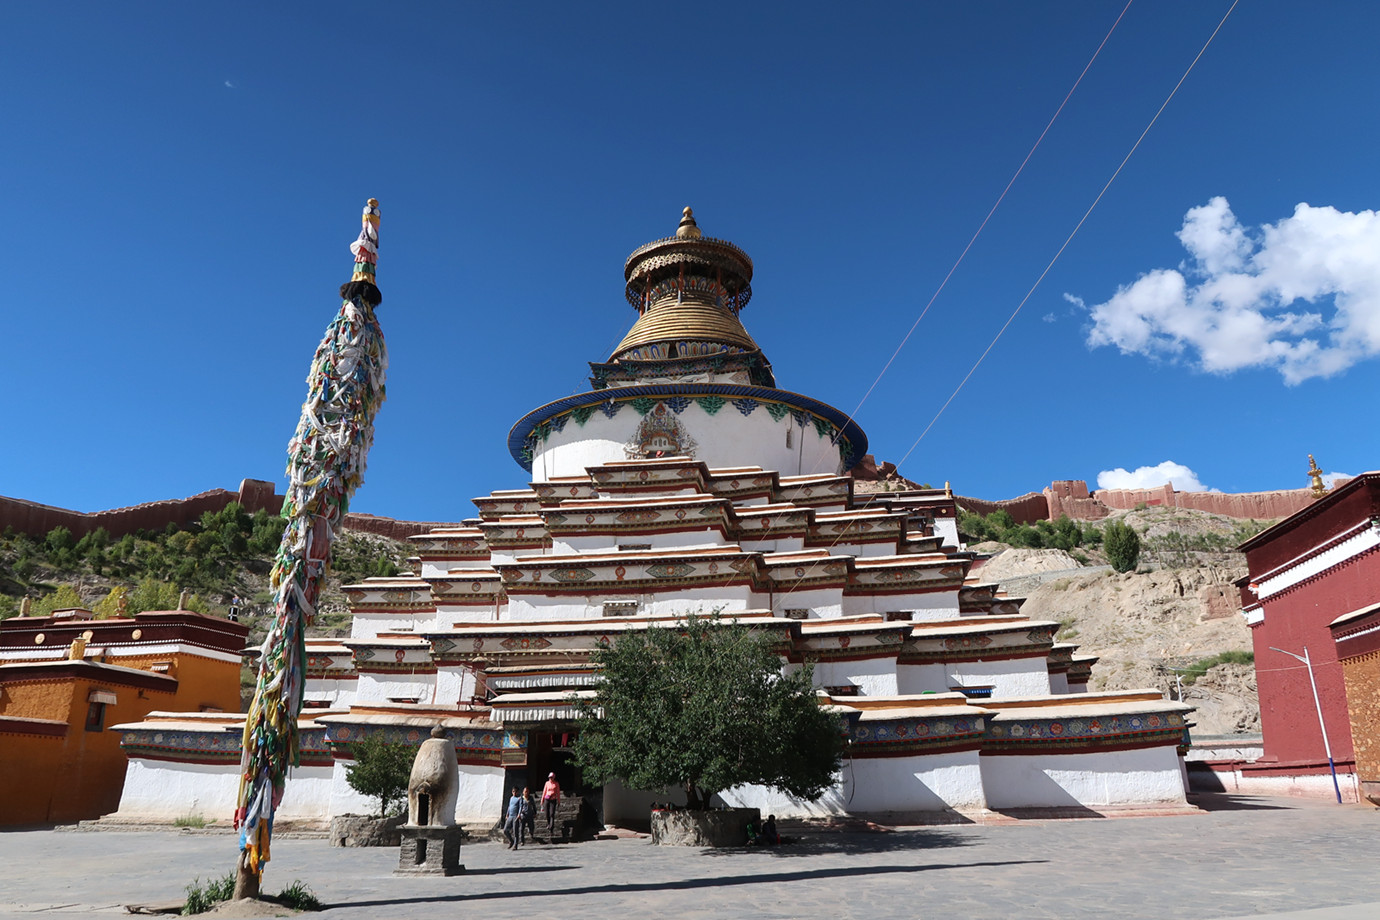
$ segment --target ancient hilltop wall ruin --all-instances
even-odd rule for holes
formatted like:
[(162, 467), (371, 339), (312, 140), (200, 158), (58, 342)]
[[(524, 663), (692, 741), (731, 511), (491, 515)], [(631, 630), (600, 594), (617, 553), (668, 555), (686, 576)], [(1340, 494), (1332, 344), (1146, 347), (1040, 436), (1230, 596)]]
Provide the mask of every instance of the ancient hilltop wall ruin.
[[(137, 531), (162, 531), (170, 522), (186, 528), (208, 511), (215, 512), (236, 501), (250, 513), (265, 510), (276, 514), (281, 508), (284, 496), (276, 495), (274, 483), (247, 479), (242, 481), (238, 492), (216, 489), (185, 498), (164, 500), (97, 512), (81, 512), (14, 498), (0, 496), (0, 530), (8, 528), (40, 539), (57, 526), (66, 527), (77, 539), (102, 527), (115, 539)], [(349, 513), (344, 524), (347, 530), (377, 534), (398, 540), (438, 527), (456, 526), (447, 522), (412, 522), (365, 514)]]
[(1028, 524), (1040, 520), (1052, 519), (1045, 494), (1033, 492), (1012, 499), (997, 501), (991, 501), (955, 495), (955, 502), (961, 510), (986, 516), (1000, 510), (1006, 511), (1016, 523)]
[(1270, 520), (1286, 517), (1306, 507), (1316, 499), (1308, 489), (1245, 493), (1191, 492), (1175, 491), (1170, 483), (1153, 489), (1101, 489), (1091, 493), (1086, 482), (1081, 480), (1054, 481), (1040, 493), (1029, 493), (1009, 500), (991, 501), (958, 496), (956, 500), (962, 510), (985, 515), (1004, 509), (1016, 523), (1032, 523), (1039, 520), (1056, 520), (1065, 515), (1074, 520), (1093, 521), (1104, 519), (1115, 510), (1133, 510), (1141, 506), (1191, 509), (1239, 519)]

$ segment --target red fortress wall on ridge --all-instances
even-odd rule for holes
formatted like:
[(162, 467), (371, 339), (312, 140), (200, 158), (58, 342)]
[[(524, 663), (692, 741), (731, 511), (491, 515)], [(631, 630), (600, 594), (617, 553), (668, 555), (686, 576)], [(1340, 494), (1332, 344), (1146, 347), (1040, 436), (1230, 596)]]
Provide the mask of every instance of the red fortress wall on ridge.
[[(218, 488), (181, 499), (170, 499), (122, 508), (95, 512), (81, 512), (14, 498), (0, 496), (0, 531), (7, 527), (40, 539), (55, 527), (64, 526), (78, 539), (99, 528), (104, 528), (114, 539), (139, 530), (161, 531), (171, 522), (183, 528), (198, 520), (207, 511), (218, 512), (232, 502), (237, 502), (251, 514), (263, 509), (277, 515), (285, 497), (276, 494), (273, 482), (247, 479), (242, 481), (238, 493)], [(365, 514), (349, 513), (345, 523), (345, 529), (376, 534), (399, 540), (439, 527), (456, 526), (451, 522), (411, 522)]]

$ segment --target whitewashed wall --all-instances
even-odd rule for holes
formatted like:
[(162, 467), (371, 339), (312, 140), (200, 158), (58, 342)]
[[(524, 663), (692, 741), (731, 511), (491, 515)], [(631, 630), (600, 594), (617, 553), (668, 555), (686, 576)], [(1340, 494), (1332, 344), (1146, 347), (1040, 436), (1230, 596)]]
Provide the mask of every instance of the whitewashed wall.
[(892, 611), (912, 611), (912, 621), (923, 622), (960, 618), (959, 598), (956, 589), (923, 593), (878, 595), (843, 595), (843, 615), (848, 616), (870, 614), (882, 614)]
[[(225, 824), (233, 822), (240, 777), (239, 764), (192, 764), (136, 758), (129, 759), (119, 807), (114, 816), (118, 818), (160, 823), (195, 814)], [(298, 768), (291, 771), (277, 815), (278, 820), (329, 818), (332, 768), (323, 766)]]
[[(802, 429), (789, 414), (776, 422), (762, 405), (745, 417), (727, 403), (713, 417), (693, 402), (675, 420), (696, 443), (695, 458), (717, 468), (754, 465), (788, 476), (813, 473), (838, 473), (843, 471), (838, 446), (818, 434), (812, 424)], [(538, 444), (532, 465), (532, 476), (540, 481), (556, 476), (583, 476), (587, 467), (628, 459), (624, 446), (632, 439), (643, 417), (626, 404), (611, 420), (597, 410), (583, 426), (570, 419), (561, 432), (553, 432), (546, 442)], [(786, 427), (793, 427), (792, 447), (786, 448)]]
[(420, 703), (430, 703), (436, 690), (436, 674), (384, 674), (363, 672), (359, 674), (356, 701), (360, 703), (387, 701), (392, 698), (406, 698), (415, 697)]
[(668, 533), (576, 536), (566, 535), (553, 539), (552, 555), (598, 552), (616, 552), (619, 544), (649, 544), (652, 549), (686, 548), (691, 547), (723, 547), (727, 542), (720, 531), (712, 527), (700, 530)]
[(982, 784), (990, 808), (1063, 807), (1185, 803), (1185, 794), (1175, 745), (1138, 750), (1095, 753), (988, 756), (981, 759)]
[(383, 633), (406, 632), (417, 632), (432, 628), (435, 623), (435, 614), (429, 610), (424, 614), (357, 612), (352, 613), (351, 638), (375, 638)]
[(558, 595), (510, 595), (505, 621), (526, 621), (596, 619), (603, 617), (603, 604), (607, 601), (637, 601), (639, 616), (675, 616), (691, 612), (708, 614), (718, 610), (728, 612), (762, 608), (766, 606), (765, 600), (748, 586), (688, 588), (658, 593), (639, 593), (632, 584), (628, 593), (613, 593), (582, 596)]
[(899, 692), (897, 686), (896, 661), (894, 657), (842, 661), (823, 661), (815, 664), (813, 670), (813, 682), (815, 687), (837, 686), (851, 684), (858, 686), (860, 695), (871, 697), (895, 695)]
[(810, 611), (809, 619), (835, 619), (843, 615), (843, 592), (841, 588), (811, 588), (807, 587), (794, 590), (776, 590), (771, 593), (770, 608), (776, 616), (784, 616), (787, 609), (806, 609)]

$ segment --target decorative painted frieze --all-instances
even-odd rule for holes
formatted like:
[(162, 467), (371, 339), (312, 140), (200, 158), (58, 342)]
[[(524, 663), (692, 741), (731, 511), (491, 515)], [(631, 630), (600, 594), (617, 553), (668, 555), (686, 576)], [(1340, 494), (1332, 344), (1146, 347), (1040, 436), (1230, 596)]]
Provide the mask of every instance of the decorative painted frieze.
[(360, 673), (405, 674), (434, 674), (437, 666), (432, 658), (430, 644), (422, 639), (344, 639), (341, 644), (352, 650), (355, 670)]
[(496, 520), (505, 516), (536, 514), (541, 505), (540, 496), (535, 490), (508, 490), (494, 492), (487, 496), (471, 499), (479, 510), (481, 519), (487, 521)]
[(501, 579), (497, 571), (490, 569), (453, 571), (443, 576), (429, 576), (427, 580), (431, 583), (434, 600), (437, 607), (466, 606), (489, 606), (503, 603), (506, 598)]
[(666, 459), (631, 460), (589, 467), (591, 478), (601, 495), (606, 494), (649, 492), (670, 492), (686, 490), (705, 492), (706, 467), (702, 464), (675, 457)]
[(408, 538), (418, 558), (424, 562), (467, 561), (486, 561), (489, 557), (489, 548), (485, 542), (482, 531), (477, 528), (468, 528), (464, 530), (446, 531), (435, 531), (425, 534), (415, 535)]
[(539, 501), (543, 508), (548, 508), (569, 500), (590, 500), (598, 497), (597, 489), (588, 477), (549, 481), (535, 481), (531, 483), (532, 490), (537, 493)]
[(713, 469), (709, 471), (706, 483), (707, 490), (716, 496), (735, 502), (771, 497), (776, 493), (777, 475), (773, 472), (765, 471), (757, 467), (732, 469)]
[(1059, 624), (1046, 621), (1021, 620), (1010, 622), (939, 621), (913, 624), (898, 658), (899, 664), (922, 664), (942, 662), (1009, 660), (1025, 658), (1048, 657)]
[(997, 712), (990, 719), (982, 747), (982, 755), (1019, 755), (1086, 752), (1099, 750), (1130, 749), (1159, 746), (1177, 746), (1185, 739), (1185, 719), (1182, 711), (1165, 711), (1165, 707), (1181, 707), (1184, 712), (1192, 708), (1167, 702), (1146, 712), (1049, 716), (1040, 716), (1020, 710)]
[(932, 714), (922, 710), (885, 710), (865, 711), (851, 732), (850, 751), (853, 756), (862, 758), (907, 756), (978, 749), (983, 745), (987, 714), (977, 707), (947, 707)]
[(781, 477), (776, 493), (777, 500), (797, 505), (813, 507), (851, 503), (852, 491), (852, 477), (819, 475), (821, 476)]
[(589, 502), (565, 502), (558, 513), (546, 512), (546, 528), (553, 536), (644, 535), (717, 529), (720, 542), (727, 539), (730, 509), (727, 501), (713, 496), (669, 496), (653, 502), (608, 500)]
[(804, 537), (809, 530), (814, 514), (813, 509), (796, 507), (788, 504), (775, 504), (762, 506), (745, 506), (734, 509), (731, 532), (735, 540), (754, 540)]
[[(241, 761), (243, 725), (216, 725), (199, 728), (185, 727), (185, 723), (170, 723), (166, 726), (145, 721), (128, 728), (118, 727), (121, 748), (129, 759), (215, 765), (237, 765)], [(328, 766), (334, 761), (324, 728), (301, 727), (298, 736), (300, 766)]]
[(428, 582), (413, 578), (371, 578), (361, 583), (342, 586), (352, 613), (410, 613), (417, 614), (434, 612), (430, 586)]
[(847, 589), (849, 594), (860, 595), (910, 594), (954, 590), (962, 584), (968, 568), (967, 560), (957, 560), (942, 556), (888, 556), (890, 557), (855, 558)]
[(485, 521), (479, 525), (485, 540), (492, 551), (512, 552), (533, 551), (551, 547), (552, 541), (543, 518), (536, 515), (516, 515), (499, 518), (495, 521)]
[(730, 551), (702, 551), (677, 552), (661, 551), (592, 555), (525, 557), (516, 562), (495, 564), (509, 595), (554, 594), (657, 593), (688, 587), (722, 587), (759, 584), (762, 577), (760, 554)]

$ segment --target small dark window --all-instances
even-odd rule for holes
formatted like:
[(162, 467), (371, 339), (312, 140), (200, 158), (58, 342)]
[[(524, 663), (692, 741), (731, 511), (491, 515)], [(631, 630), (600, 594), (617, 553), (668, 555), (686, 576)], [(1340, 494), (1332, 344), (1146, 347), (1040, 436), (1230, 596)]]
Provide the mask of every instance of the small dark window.
[(803, 620), (809, 617), (809, 608), (788, 608), (784, 611), (786, 618), (797, 620)]
[(85, 730), (98, 732), (103, 731), (104, 725), (106, 704), (97, 702), (89, 702), (88, 709), (85, 725)]

